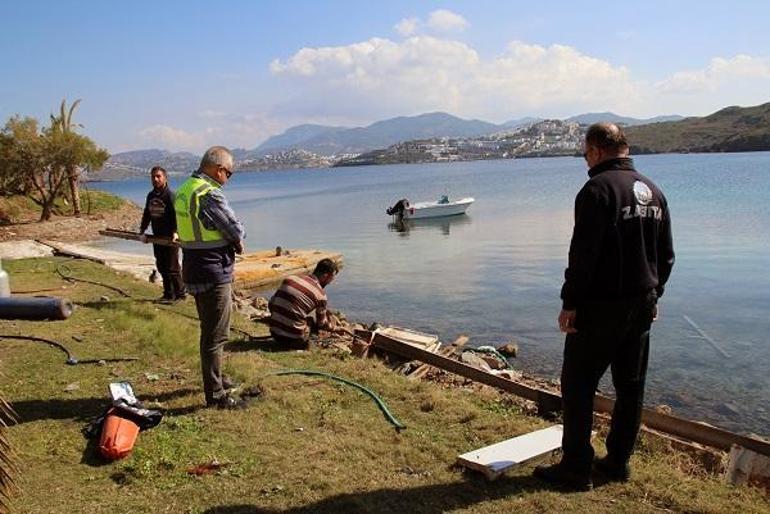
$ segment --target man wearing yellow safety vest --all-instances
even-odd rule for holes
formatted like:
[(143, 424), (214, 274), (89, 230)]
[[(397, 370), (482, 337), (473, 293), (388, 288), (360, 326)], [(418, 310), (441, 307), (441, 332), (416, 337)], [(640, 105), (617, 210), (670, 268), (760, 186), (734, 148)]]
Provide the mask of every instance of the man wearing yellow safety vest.
[(229, 150), (220, 146), (213, 146), (205, 152), (199, 168), (177, 189), (174, 202), (179, 240), (183, 253), (183, 279), (189, 293), (194, 296), (200, 322), (200, 351), (204, 390), (207, 406), (229, 409), (244, 407), (244, 402), (232, 396), (228, 391), (234, 384), (221, 374), (223, 347), (229, 337), (235, 255), (243, 252), (244, 229), (227, 202), (222, 189), (233, 173), (234, 160)]

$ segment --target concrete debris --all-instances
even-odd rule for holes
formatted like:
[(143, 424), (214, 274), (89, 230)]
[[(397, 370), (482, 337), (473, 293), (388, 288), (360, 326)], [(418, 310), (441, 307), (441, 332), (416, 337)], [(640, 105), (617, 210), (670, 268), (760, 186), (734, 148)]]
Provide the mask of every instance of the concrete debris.
[(491, 369), (487, 362), (482, 357), (473, 352), (469, 351), (462, 352), (460, 360), (464, 363), (486, 371), (490, 371)]

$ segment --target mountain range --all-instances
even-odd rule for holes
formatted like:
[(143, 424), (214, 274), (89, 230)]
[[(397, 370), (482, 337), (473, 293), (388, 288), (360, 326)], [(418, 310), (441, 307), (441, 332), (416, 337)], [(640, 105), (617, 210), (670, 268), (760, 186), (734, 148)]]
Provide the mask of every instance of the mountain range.
[[(323, 159), (345, 156), (386, 148), (401, 142), (442, 138), (468, 138), (508, 132), (543, 121), (539, 118), (528, 117), (495, 124), (480, 120), (466, 120), (441, 111), (413, 116), (403, 116), (380, 121), (364, 127), (347, 127), (306, 124), (295, 126), (278, 135), (272, 136), (254, 149), (237, 149), (233, 151), (237, 162), (249, 169), (265, 169), (273, 167), (300, 167), (303, 153)], [(770, 103), (753, 107), (729, 107), (705, 117), (684, 118), (676, 115), (661, 116), (645, 119), (632, 118), (611, 113), (586, 113), (568, 118), (564, 121), (586, 125), (599, 121), (610, 121), (624, 125), (631, 141), (633, 153), (696, 152), (766, 150), (770, 148)], [(106, 167), (107, 173), (144, 173), (153, 165), (160, 165), (172, 172), (186, 172), (197, 167), (200, 157), (188, 152), (169, 152), (165, 150), (152, 149), (119, 153), (112, 156)]]
[(465, 120), (446, 113), (436, 112), (409, 117), (403, 116), (376, 122), (365, 127), (344, 128), (315, 125), (302, 125), (291, 128), (279, 135), (271, 137), (255, 149), (256, 156), (261, 156), (276, 151), (297, 148), (323, 155), (355, 154), (378, 148), (386, 147), (398, 142), (419, 139), (426, 139), (438, 137), (472, 137), (491, 133), (499, 129), (499, 125), (479, 120)]

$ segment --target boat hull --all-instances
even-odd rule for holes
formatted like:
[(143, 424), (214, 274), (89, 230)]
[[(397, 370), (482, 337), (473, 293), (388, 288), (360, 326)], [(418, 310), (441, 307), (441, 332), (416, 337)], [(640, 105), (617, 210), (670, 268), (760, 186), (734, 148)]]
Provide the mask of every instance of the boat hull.
[(439, 217), (460, 215), (465, 213), (474, 200), (473, 198), (465, 198), (455, 202), (443, 204), (436, 202), (425, 202), (415, 203), (403, 211), (403, 219), (421, 219)]

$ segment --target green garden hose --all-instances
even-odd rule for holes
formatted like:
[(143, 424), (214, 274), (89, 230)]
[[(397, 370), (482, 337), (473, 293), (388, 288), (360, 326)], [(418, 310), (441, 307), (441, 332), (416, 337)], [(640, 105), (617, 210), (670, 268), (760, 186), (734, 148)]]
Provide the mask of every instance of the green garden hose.
[(290, 369), (273, 372), (266, 375), (296, 375), (319, 376), (340, 382), (353, 387), (363, 392), (373, 399), (385, 416), (388, 421), (393, 425), (398, 432), (407, 428), (407, 427), (394, 417), (383, 400), (374, 392), (368, 388), (362, 385), (347, 379), (324, 372), (312, 370), (298, 369)]

